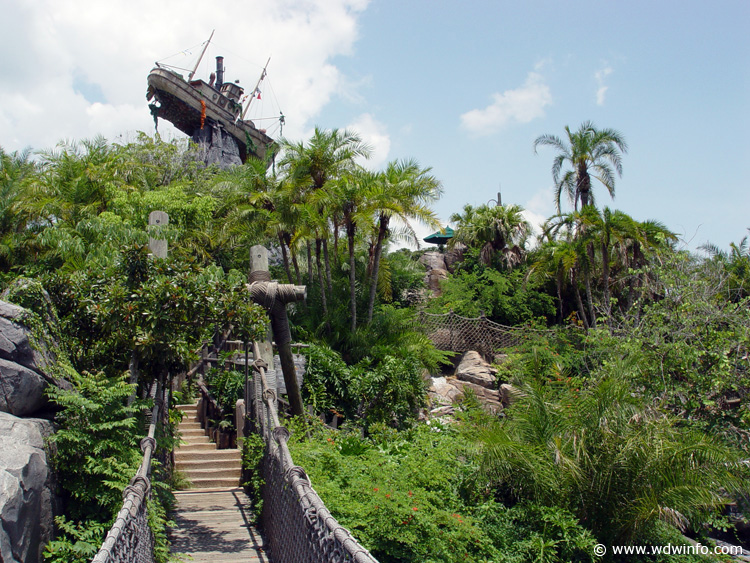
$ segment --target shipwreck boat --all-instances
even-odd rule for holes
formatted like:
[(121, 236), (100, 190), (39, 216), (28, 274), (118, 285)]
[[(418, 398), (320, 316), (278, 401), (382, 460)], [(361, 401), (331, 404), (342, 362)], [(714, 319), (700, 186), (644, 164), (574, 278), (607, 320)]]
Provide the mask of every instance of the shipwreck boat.
[[(243, 164), (250, 155), (264, 160), (270, 151), (274, 152), (274, 141), (263, 129), (258, 129), (252, 121), (243, 119), (247, 109), (242, 103), (244, 90), (239, 84), (224, 81), (223, 57), (216, 56), (216, 72), (211, 74), (210, 82), (192, 79), (211, 39), (209, 38), (193, 70), (186, 79), (174, 69), (157, 63), (148, 76), (147, 101), (153, 101), (149, 106), (155, 119), (164, 118), (210, 152), (218, 153), (208, 160), (226, 164), (233, 164), (236, 158)], [(248, 104), (259, 91), (258, 87), (265, 76), (265, 67)]]

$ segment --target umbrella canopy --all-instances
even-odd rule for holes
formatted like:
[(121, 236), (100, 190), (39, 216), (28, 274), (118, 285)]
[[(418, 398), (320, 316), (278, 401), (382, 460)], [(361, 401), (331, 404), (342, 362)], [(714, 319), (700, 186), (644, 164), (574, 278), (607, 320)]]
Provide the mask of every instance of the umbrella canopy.
[(449, 227), (445, 227), (443, 231), (438, 231), (424, 238), (424, 242), (441, 245), (447, 243), (454, 235), (453, 229)]

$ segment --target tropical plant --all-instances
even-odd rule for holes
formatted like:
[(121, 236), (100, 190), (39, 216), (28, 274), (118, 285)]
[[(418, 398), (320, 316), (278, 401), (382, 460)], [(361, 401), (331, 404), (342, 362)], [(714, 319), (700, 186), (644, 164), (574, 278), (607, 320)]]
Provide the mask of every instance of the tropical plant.
[[(563, 140), (556, 136), (548, 134), (538, 137), (534, 142), (534, 152), (541, 145), (551, 146), (557, 150), (558, 154), (553, 161), (552, 174), (555, 185), (555, 203), (559, 214), (562, 194), (566, 194), (573, 205), (575, 212), (579, 210), (579, 201), (582, 208), (595, 202), (591, 184), (592, 176), (604, 185), (611, 197), (615, 195), (615, 172), (622, 176), (622, 153), (627, 153), (628, 147), (621, 133), (613, 129), (598, 129), (589, 121), (583, 123), (577, 131), (572, 132), (568, 126), (565, 127), (567, 139)], [(570, 168), (563, 170), (567, 164)]]
[(531, 231), (531, 224), (522, 216), (523, 208), (515, 204), (509, 205), (489, 206), (485, 204), (475, 208), (467, 204), (463, 210), (463, 214), (453, 214), (449, 219), (457, 225), (450, 244), (453, 248), (458, 242), (470, 247), (475, 247), (479, 249), (479, 262), (486, 265), (492, 264), (495, 255), (500, 254), (503, 263), (509, 270), (520, 263), (525, 255), (525, 246), (527, 238)]
[(746, 490), (747, 470), (736, 453), (704, 435), (687, 431), (662, 412), (645, 406), (632, 394), (629, 382), (613, 376), (601, 378), (579, 389), (580, 381), (569, 383), (555, 375), (537, 374), (537, 381), (517, 382), (516, 400), (502, 422), (492, 422), (478, 434), (478, 453), (483, 473), (495, 484), (501, 497), (563, 507), (573, 512), (600, 541), (608, 543), (647, 542), (655, 524), (660, 521), (682, 530), (705, 519), (731, 501), (731, 494)]
[(434, 228), (439, 227), (439, 221), (428, 205), (437, 200), (442, 193), (441, 183), (429, 173), (431, 168), (422, 169), (415, 160), (391, 161), (383, 173), (377, 177), (377, 181), (372, 184), (373, 190), (368, 196), (370, 206), (376, 214), (377, 232), (372, 257), (367, 318), (368, 323), (372, 321), (383, 247), (389, 232), (391, 219), (395, 217), (401, 220), (407, 227), (412, 239), (417, 240), (409, 221), (415, 220)]

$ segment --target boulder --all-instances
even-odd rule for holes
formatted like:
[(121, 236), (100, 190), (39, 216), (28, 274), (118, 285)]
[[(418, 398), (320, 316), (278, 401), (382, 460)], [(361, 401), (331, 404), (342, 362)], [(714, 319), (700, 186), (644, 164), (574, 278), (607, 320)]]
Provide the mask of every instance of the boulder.
[(476, 384), (456, 379), (450, 382), (461, 392), (463, 396), (463, 392), (469, 389), (474, 392), (478, 400), (487, 411), (494, 413), (499, 412), (503, 407), (501, 399), (500, 392), (496, 390), (492, 390)]
[(449, 274), (447, 270), (443, 269), (436, 268), (428, 271), (425, 277), (425, 283), (429, 290), (432, 291), (435, 296), (439, 296), (441, 293), (441, 289), (440, 285), (442, 280), (447, 279)]
[(462, 261), (464, 257), (464, 253), (467, 248), (467, 246), (462, 243), (455, 243), (452, 248), (447, 251), (444, 256), (445, 267), (449, 272), (454, 273), (455, 266), (458, 262)]
[(444, 256), (442, 253), (435, 251), (427, 251), (419, 258), (419, 262), (424, 265), (428, 272), (434, 269), (447, 270), (447, 265), (446, 267)]
[(429, 391), (435, 403), (442, 405), (450, 405), (461, 395), (461, 391), (453, 385), (448, 382), (445, 377), (436, 377), (432, 379), (432, 384)]
[(504, 383), (499, 386), (499, 389), (501, 400), (503, 407), (507, 407), (515, 400), (517, 393), (517, 389), (510, 384)]
[(44, 440), (53, 430), (51, 422), (39, 419), (21, 419), (6, 413), (0, 413), (0, 561), (7, 563), (40, 563), (44, 546), (53, 538), (53, 521), (56, 510), (52, 473), (49, 469), (44, 448)]
[(51, 384), (66, 388), (70, 387), (69, 383), (56, 376), (52, 367), (56, 365), (58, 345), (48, 333), (34, 334), (27, 325), (26, 317), (30, 311), (11, 303), (0, 301), (0, 411), (19, 416), (27, 416), (37, 413), (48, 404), (44, 392), (47, 385)]
[(0, 412), (9, 413), (16, 416), (27, 416), (35, 413), (43, 409), (47, 403), (44, 392), (47, 382), (40, 374), (21, 365), (4, 359), (0, 359)]
[(459, 380), (469, 382), (493, 390), (496, 386), (497, 369), (493, 368), (489, 363), (485, 361), (479, 353), (475, 351), (466, 351), (456, 369), (455, 375)]

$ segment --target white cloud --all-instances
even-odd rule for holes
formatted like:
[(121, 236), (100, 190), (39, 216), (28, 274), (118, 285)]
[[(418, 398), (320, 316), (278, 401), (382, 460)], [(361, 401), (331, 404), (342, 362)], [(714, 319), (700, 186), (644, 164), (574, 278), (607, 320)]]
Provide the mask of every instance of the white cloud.
[(371, 170), (378, 170), (386, 163), (390, 150), (390, 137), (387, 132), (385, 125), (379, 122), (370, 114), (362, 114), (351, 124), (346, 128), (352, 130), (359, 134), (362, 139), (372, 147), (372, 156), (368, 159), (362, 159), (360, 164)]
[[(262, 87), (264, 101), (250, 112), (265, 110), (267, 115), (277, 116), (279, 108), (286, 116), (285, 136), (299, 138), (333, 95), (342, 90), (342, 75), (331, 62), (333, 56), (350, 54), (358, 35), (357, 18), (370, 0), (255, 0), (250, 10), (245, 2), (230, 0), (220, 5), (194, 0), (166, 0), (156, 3), (144, 0), (41, 0), (34, 2), (4, 2), (4, 32), (0, 37), (1, 52), (20, 55), (0, 57), (0, 144), (8, 151), (30, 146), (36, 149), (48, 148), (63, 138), (85, 138), (101, 133), (108, 137), (140, 130), (153, 132), (153, 123), (145, 97), (147, 75), (155, 61), (179, 53), (170, 61), (183, 67), (193, 64), (212, 29), (217, 30), (198, 74), (206, 79), (217, 55), (224, 55), (228, 79), (238, 79), (247, 90), (253, 87), (268, 56), (272, 57), (267, 80)], [(99, 95), (88, 101), (80, 91), (82, 83)]]
[(603, 106), (605, 102), (605, 96), (607, 92), (609, 87), (605, 83), (605, 78), (610, 75), (614, 70), (608, 65), (603, 68), (599, 70), (595, 73), (595, 79), (597, 83), (596, 102), (598, 106)]
[(482, 109), (475, 109), (461, 115), (462, 126), (470, 132), (477, 135), (488, 135), (494, 133), (512, 121), (527, 123), (544, 115), (544, 108), (552, 102), (552, 98), (549, 88), (546, 84), (542, 75), (536, 72), (530, 72), (523, 86), (519, 88), (493, 94), (493, 103)]

